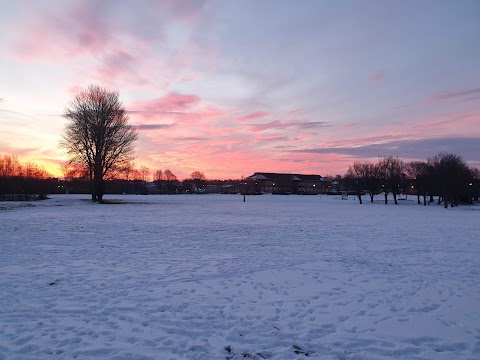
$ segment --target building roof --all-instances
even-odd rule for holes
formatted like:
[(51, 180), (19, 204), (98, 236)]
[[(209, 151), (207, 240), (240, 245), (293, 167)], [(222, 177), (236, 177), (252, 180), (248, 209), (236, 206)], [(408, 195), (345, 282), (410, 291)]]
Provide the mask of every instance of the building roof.
[(294, 174), (278, 173), (274, 173), (256, 172), (247, 178), (251, 179), (260, 180), (274, 180), (279, 181), (283, 180), (292, 181), (307, 181), (318, 182), (322, 181), (322, 177), (320, 175), (306, 174)]

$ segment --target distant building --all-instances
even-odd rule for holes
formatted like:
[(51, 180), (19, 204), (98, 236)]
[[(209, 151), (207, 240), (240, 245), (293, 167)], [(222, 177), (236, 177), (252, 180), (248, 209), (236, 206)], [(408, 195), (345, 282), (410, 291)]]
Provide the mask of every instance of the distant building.
[(330, 182), (319, 175), (291, 174), (256, 172), (254, 174), (244, 179), (242, 193), (249, 194), (259, 194), (263, 193), (282, 194), (296, 194), (313, 195), (326, 192)]

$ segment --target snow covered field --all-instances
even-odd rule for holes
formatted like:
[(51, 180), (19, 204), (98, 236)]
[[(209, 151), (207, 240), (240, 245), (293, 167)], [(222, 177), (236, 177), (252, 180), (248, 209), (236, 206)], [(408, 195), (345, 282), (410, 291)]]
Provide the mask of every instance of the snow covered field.
[(244, 204), (240, 195), (106, 196), (124, 203), (101, 205), (89, 203), (88, 196), (58, 195), (40, 203), (0, 203), (0, 359), (311, 359), (480, 359), (480, 208), (465, 206), (447, 210), (439, 206), (418, 206), (411, 197), (397, 206), (378, 203), (360, 205), (352, 199), (342, 200), (334, 196), (249, 196)]

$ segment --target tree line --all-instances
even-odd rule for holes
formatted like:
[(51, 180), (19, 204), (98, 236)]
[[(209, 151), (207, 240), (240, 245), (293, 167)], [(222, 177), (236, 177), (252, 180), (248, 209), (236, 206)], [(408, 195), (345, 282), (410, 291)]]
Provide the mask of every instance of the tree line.
[[(105, 180), (104, 189), (106, 193), (145, 194), (173, 194), (182, 192), (195, 193), (201, 193), (207, 181), (206, 177), (202, 171), (193, 171), (190, 176), (181, 182), (174, 173), (168, 169), (162, 171), (161, 169), (157, 170), (151, 175), (150, 168), (141, 165), (138, 169), (132, 161), (120, 167), (118, 167), (116, 171), (112, 171), (109, 178)], [(68, 163), (62, 164), (62, 171), (64, 179), (63, 185), (66, 191), (78, 193), (88, 191), (88, 186), (85, 186), (85, 182), (89, 181), (89, 176), (87, 168), (83, 167), (75, 167)]]
[(26, 200), (41, 199), (45, 198), (47, 194), (54, 192), (57, 185), (57, 179), (55, 179), (47, 172), (33, 163), (29, 162), (24, 164), (20, 163), (15, 156), (4, 155), (0, 157), (0, 200)]
[(417, 161), (405, 162), (399, 158), (390, 156), (379, 158), (376, 163), (366, 162), (355, 162), (348, 170), (343, 179), (345, 187), (356, 195), (360, 203), (362, 203), (362, 196), (368, 194), (372, 203), (374, 195), (383, 194), (386, 205), (388, 201), (387, 196), (392, 193), (394, 204), (398, 204), (398, 196), (401, 191), (405, 193), (412, 192), (417, 194), (417, 203), (427, 205), (427, 201), (432, 202), (434, 195), (438, 197), (438, 204), (443, 204), (445, 208), (457, 206), (461, 203), (470, 203), (478, 200), (480, 187), (480, 170), (467, 165), (465, 161), (459, 155), (448, 153), (440, 153), (424, 161)]
[[(148, 193), (146, 188), (149, 177), (149, 169), (143, 166), (136, 170), (133, 165), (134, 147), (138, 134), (134, 126), (129, 125), (127, 113), (120, 101), (118, 92), (110, 91), (93, 85), (78, 93), (67, 107), (63, 116), (68, 120), (60, 144), (67, 154), (68, 161), (64, 166), (64, 178), (68, 181), (83, 179), (88, 180), (88, 190), (91, 194), (92, 201), (102, 202), (107, 183), (122, 186), (126, 184), (128, 193), (132, 179), (135, 193)], [(395, 205), (401, 191), (405, 192), (411, 186), (417, 195), (419, 204), (422, 196), (424, 205), (433, 200), (433, 195), (438, 195), (438, 201), (446, 207), (455, 206), (466, 201), (478, 200), (480, 173), (478, 169), (469, 167), (461, 157), (455, 154), (441, 153), (425, 161), (406, 162), (392, 156), (380, 158), (376, 163), (366, 162), (355, 162), (348, 170), (345, 176), (339, 179), (348, 192), (353, 192), (362, 204), (362, 196), (368, 194), (372, 203), (374, 195), (383, 194), (387, 204), (389, 193), (393, 195)], [(51, 178), (46, 172), (32, 164), (20, 165), (15, 157), (4, 156), (0, 163), (0, 198), (43, 196), (49, 192), (56, 192), (46, 180)], [(177, 177), (169, 169), (155, 171), (153, 181), (159, 193), (169, 194), (178, 192), (179, 183)], [(195, 171), (183, 183), (189, 186), (191, 192), (204, 192), (205, 176), (201, 171)]]

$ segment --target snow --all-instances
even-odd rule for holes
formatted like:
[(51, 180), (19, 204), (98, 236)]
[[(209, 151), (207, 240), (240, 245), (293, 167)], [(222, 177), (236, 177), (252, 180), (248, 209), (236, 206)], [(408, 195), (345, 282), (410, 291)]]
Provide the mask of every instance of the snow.
[(441, 206), (420, 206), (410, 198), (397, 205), (383, 205), (381, 196), (376, 203), (360, 205), (353, 199), (343, 200), (336, 196), (248, 196), (245, 204), (241, 195), (106, 196), (114, 204), (94, 205), (83, 195), (57, 195), (46, 201), (27, 203), (0, 203), (0, 359), (245, 359), (442, 359), (480, 359), (480, 208), (473, 205), (444, 210)]

